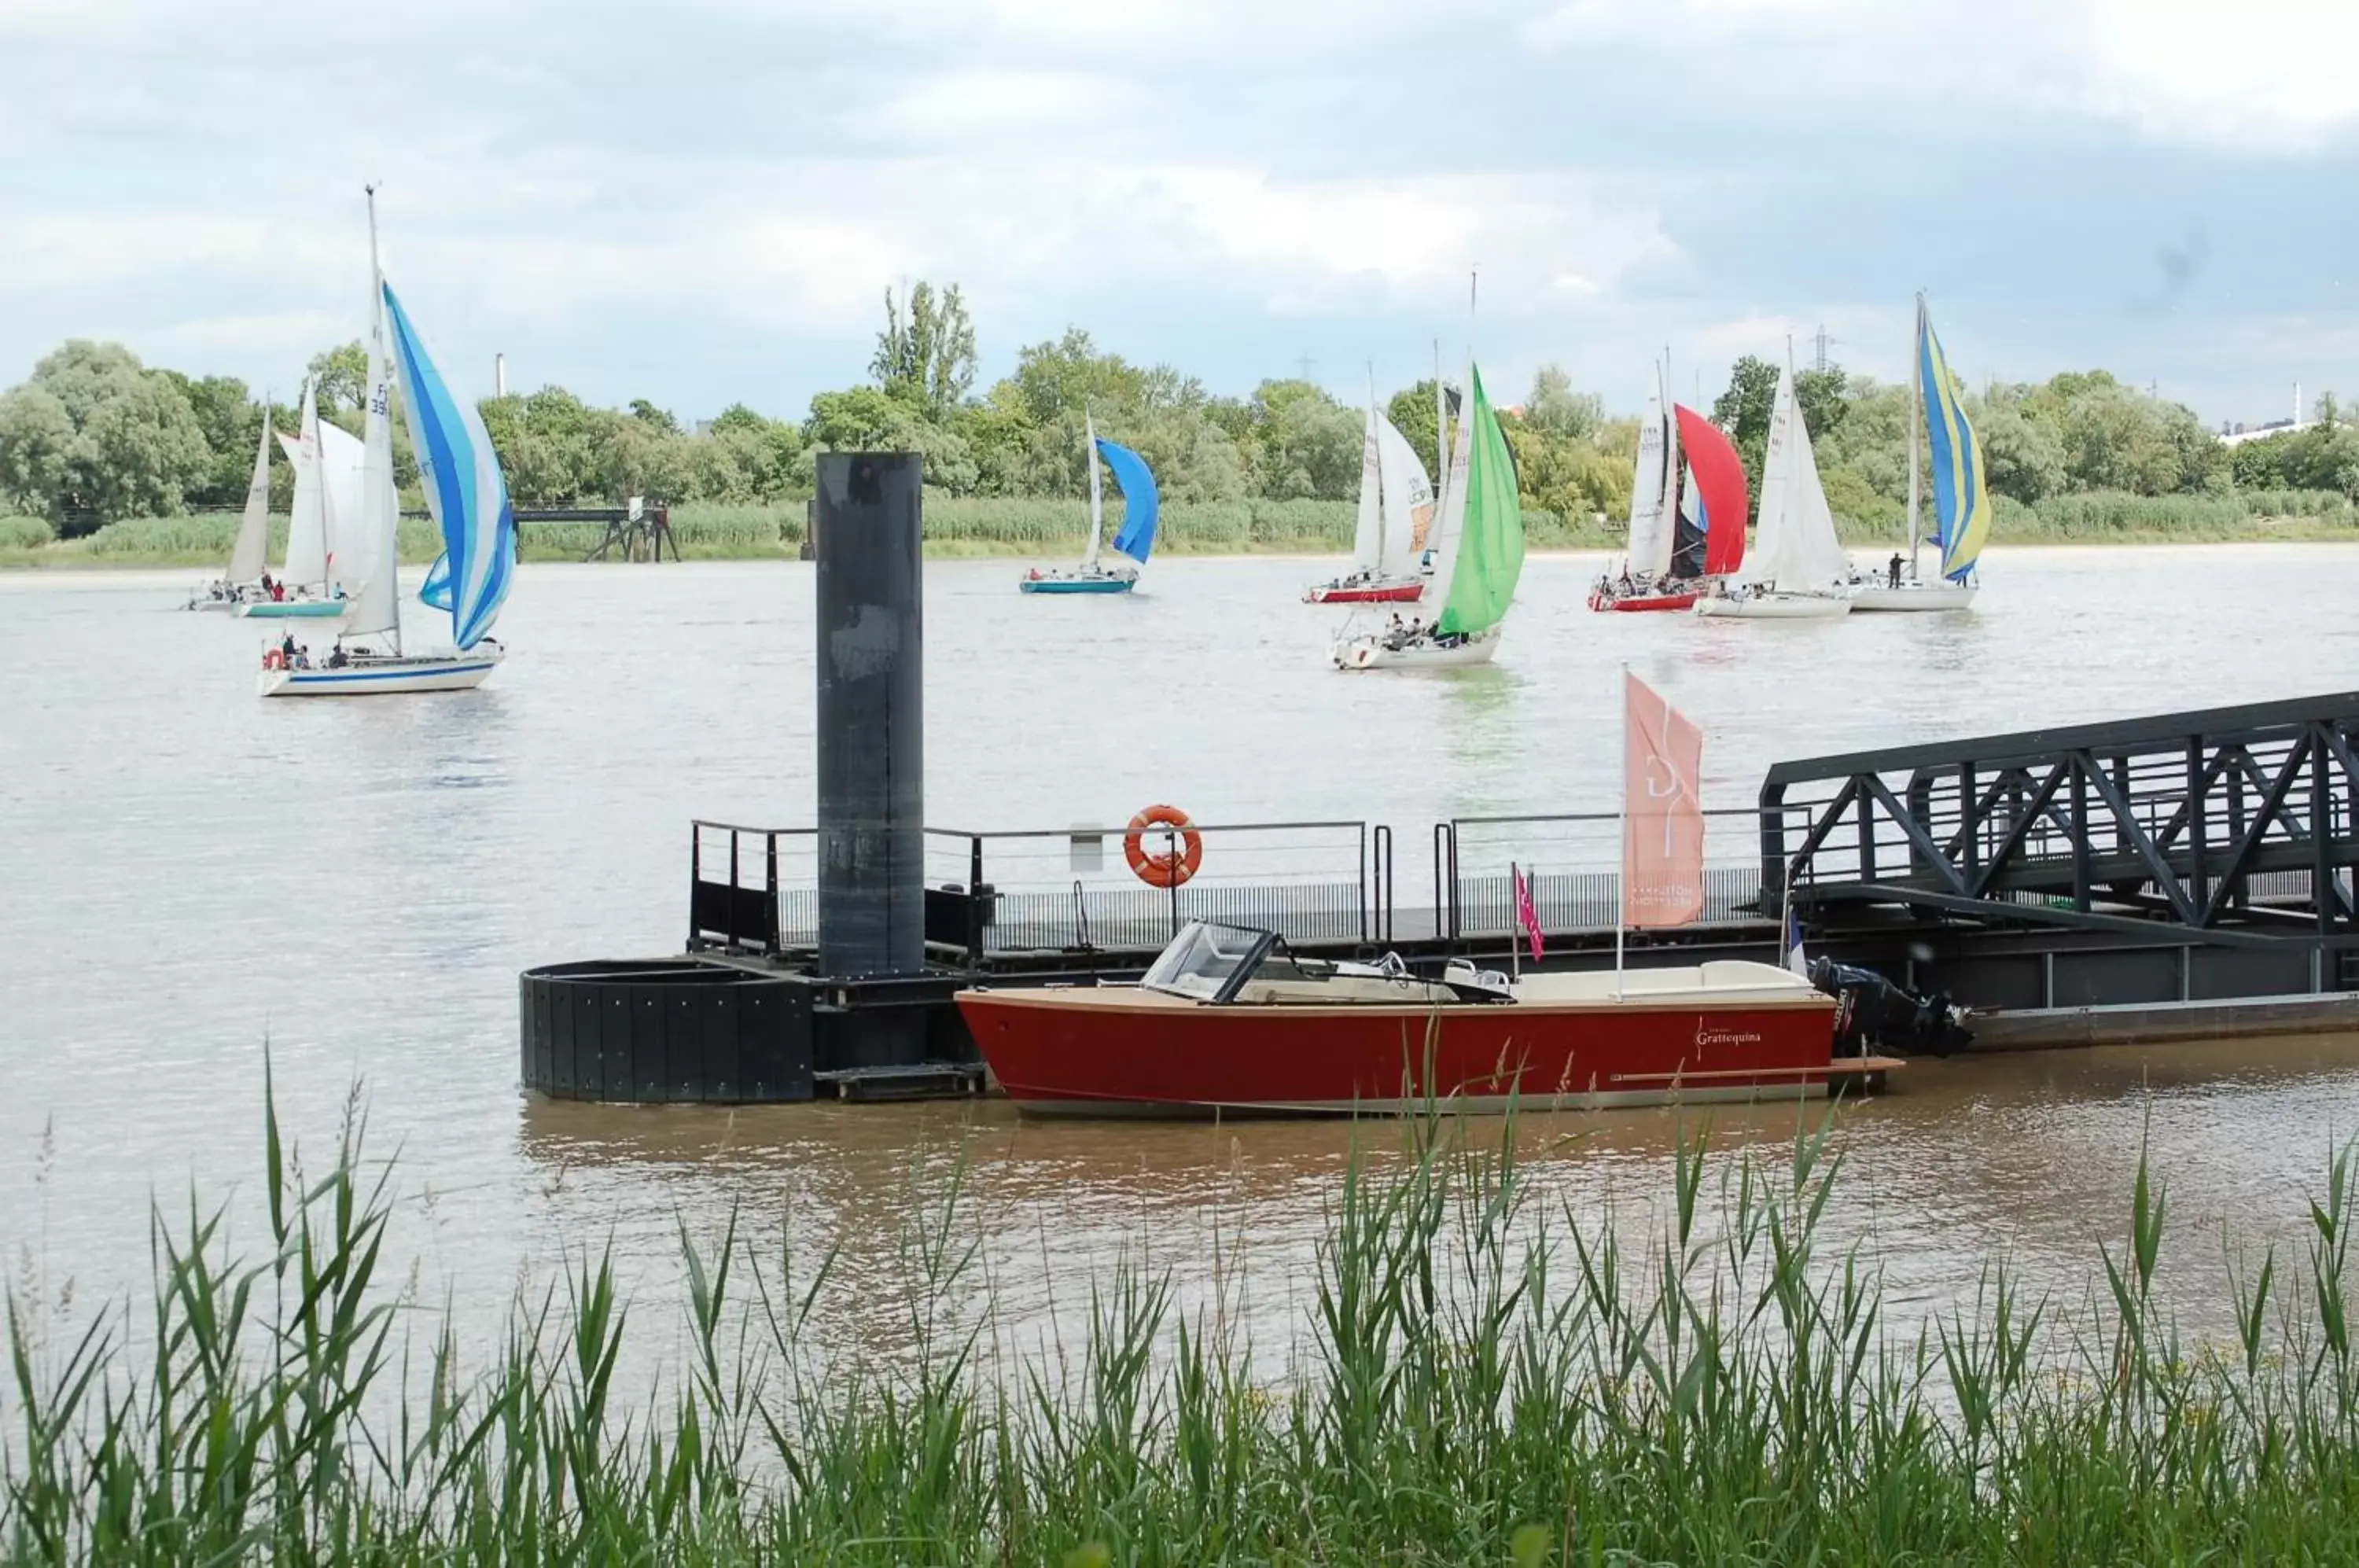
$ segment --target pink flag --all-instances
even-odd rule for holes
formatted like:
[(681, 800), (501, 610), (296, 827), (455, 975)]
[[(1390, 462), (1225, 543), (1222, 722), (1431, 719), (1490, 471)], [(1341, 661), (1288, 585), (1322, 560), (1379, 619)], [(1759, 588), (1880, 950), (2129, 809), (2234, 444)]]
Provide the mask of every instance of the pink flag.
[(1701, 731), (1640, 680), (1625, 671), (1625, 768), (1622, 920), (1626, 927), (1643, 929), (1682, 925), (1697, 919), (1703, 909), (1703, 853), (1705, 823), (1700, 798)]
[(1531, 958), (1537, 964), (1544, 957), (1544, 944), (1529, 883), (1516, 864), (1511, 861), (1511, 877), (1513, 880), (1516, 919), (1527, 937)]

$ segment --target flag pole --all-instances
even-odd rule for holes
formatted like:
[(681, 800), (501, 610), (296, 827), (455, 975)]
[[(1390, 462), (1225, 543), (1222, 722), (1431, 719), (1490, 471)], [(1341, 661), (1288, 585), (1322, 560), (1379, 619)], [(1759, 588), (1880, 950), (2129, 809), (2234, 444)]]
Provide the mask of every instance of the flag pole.
[(1628, 744), (1629, 667), (1626, 661), (1622, 664), (1621, 716), (1623, 777), (1618, 822), (1616, 880), (1614, 998), (1621, 1001), (1624, 992), (1624, 927), (1626, 909)]
[[(1511, 895), (1516, 904), (1516, 909), (1510, 924), (1520, 928), (1523, 885), (1519, 866), (1511, 860)], [(1520, 983), (1520, 952), (1525, 934), (1519, 928), (1510, 932), (1511, 981)]]

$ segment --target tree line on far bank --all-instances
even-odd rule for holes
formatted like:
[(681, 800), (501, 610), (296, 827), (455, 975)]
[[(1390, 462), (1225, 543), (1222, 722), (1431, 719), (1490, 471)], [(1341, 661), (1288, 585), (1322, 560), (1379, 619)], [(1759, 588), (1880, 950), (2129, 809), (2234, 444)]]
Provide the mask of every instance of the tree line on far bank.
[[(1173, 503), (1351, 499), (1357, 491), (1364, 412), (1305, 379), (1266, 379), (1247, 397), (1217, 396), (1174, 366), (1134, 365), (1077, 328), (1019, 350), (1014, 373), (976, 392), (977, 337), (959, 289), (918, 283), (903, 298), (889, 291), (867, 382), (815, 396), (801, 419), (775, 419), (738, 403), (694, 426), (647, 400), (600, 409), (559, 387), (486, 399), (479, 405), (519, 506), (559, 506), (641, 495), (679, 503), (779, 504), (809, 496), (819, 452), (875, 448), (922, 451), (932, 487), (960, 497), (1077, 497), (1087, 491), (1083, 423), (1143, 452)], [(240, 506), (266, 410), (239, 379), (147, 367), (124, 346), (73, 339), (42, 360), (25, 383), (0, 396), (0, 512), (44, 517), (68, 534), (122, 518)], [(2324, 397), (2317, 425), (2230, 448), (2187, 410), (2094, 370), (1965, 392), (1995, 494), (2029, 506), (2079, 493), (2223, 496), (2237, 491), (2314, 490), (2359, 496), (2359, 434)], [(1637, 421), (1608, 416), (1603, 399), (1548, 364), (1516, 401), (1495, 387), (1527, 504), (1569, 519), (1627, 515)], [(1832, 511), (1852, 523), (1898, 528), (1906, 499), (1909, 390), (1831, 367), (1801, 372), (1797, 386)], [(1770, 361), (1745, 356), (1710, 410), (1757, 478), (1777, 373)], [(356, 342), (323, 351), (309, 364), (323, 417), (357, 431), (366, 361)], [(1429, 378), (1395, 393), (1386, 413), (1434, 464), (1435, 384)], [(397, 481), (415, 483), (406, 442), (397, 442)], [(282, 507), (291, 481), (277, 457), (273, 486)], [(288, 401), (273, 404), (281, 430), (295, 422)]]

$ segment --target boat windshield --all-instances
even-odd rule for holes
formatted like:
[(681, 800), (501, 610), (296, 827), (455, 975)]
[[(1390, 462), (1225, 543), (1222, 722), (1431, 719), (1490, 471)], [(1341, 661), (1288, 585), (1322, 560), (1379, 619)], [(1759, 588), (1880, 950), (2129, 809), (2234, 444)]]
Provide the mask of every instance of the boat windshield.
[(1141, 986), (1206, 1002), (1216, 1002), (1256, 969), (1273, 939), (1268, 931), (1191, 920), (1176, 935), (1143, 977)]

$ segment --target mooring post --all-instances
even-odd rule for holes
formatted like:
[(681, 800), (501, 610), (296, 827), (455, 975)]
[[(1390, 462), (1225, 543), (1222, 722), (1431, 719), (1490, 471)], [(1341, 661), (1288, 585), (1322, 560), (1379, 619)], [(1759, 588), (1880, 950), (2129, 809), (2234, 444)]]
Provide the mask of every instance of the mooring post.
[[(921, 570), (920, 565), (922, 457), (916, 453), (828, 453), (817, 464), (816, 591), (819, 975), (832, 981), (919, 975), (924, 971)], [(922, 1018), (908, 1009), (887, 1008), (874, 1013), (875, 1031), (864, 1020), (854, 1052), (864, 1065), (915, 1062), (922, 1055)]]

